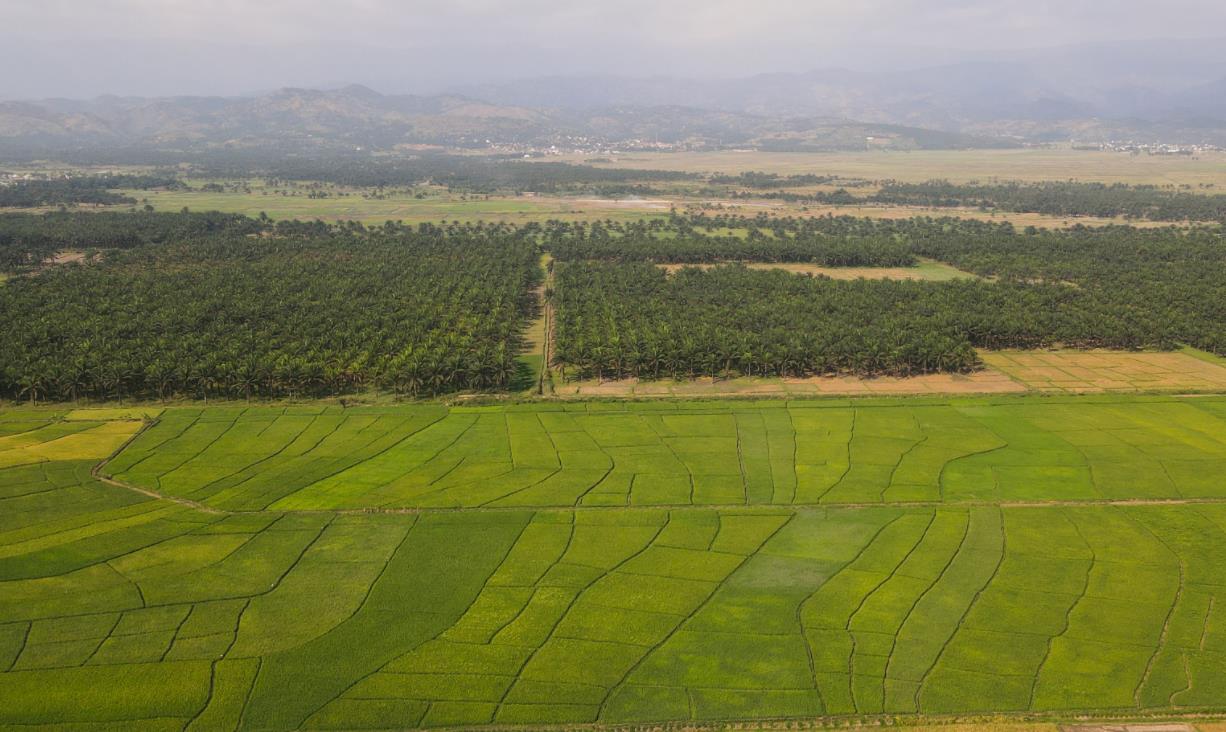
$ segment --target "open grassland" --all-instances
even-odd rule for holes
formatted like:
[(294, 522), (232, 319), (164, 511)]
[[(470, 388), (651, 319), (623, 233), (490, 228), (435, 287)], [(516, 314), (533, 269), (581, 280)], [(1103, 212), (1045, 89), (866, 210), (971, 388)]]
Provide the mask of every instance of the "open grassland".
[(814, 174), (873, 180), (890, 179), (909, 182), (944, 179), (956, 182), (1000, 180), (1043, 181), (1072, 180), (1113, 183), (1226, 187), (1226, 153), (1208, 153), (1196, 156), (1155, 156), (1052, 148), (1042, 149), (895, 152), (891, 151), (811, 153), (784, 153), (748, 151), (661, 153), (630, 153), (617, 156), (613, 162), (594, 164), (598, 167), (672, 170), (697, 173), (718, 172), (729, 174), (758, 171), (783, 175)]
[(634, 221), (666, 215), (670, 209), (694, 206), (749, 216), (763, 212), (779, 216), (852, 216), (887, 219), (903, 219), (919, 216), (952, 216), (994, 222), (1008, 221), (1019, 227), (1031, 226), (1061, 228), (1077, 224), (1095, 226), (1126, 223), (1140, 227), (1164, 226), (1168, 223), (1087, 217), (1054, 216), (1035, 213), (988, 212), (977, 209), (942, 209), (914, 206), (816, 206), (772, 201), (714, 200), (682, 194), (665, 199), (603, 199), (587, 197), (545, 197), (501, 196), (464, 200), (459, 195), (420, 200), (409, 196), (392, 196), (385, 199), (365, 199), (358, 196), (323, 199), (271, 196), (243, 192), (213, 193), (194, 191), (138, 191), (129, 193), (146, 199), (157, 211), (213, 210), (256, 217), (262, 212), (275, 220), (355, 220), (371, 225), (394, 219), (409, 223), (436, 222), (440, 220), (524, 222), (549, 220), (617, 220)]
[(634, 506), (871, 504), (900, 502), (963, 503), (1226, 498), (1226, 484), (1217, 477), (1226, 465), (1226, 397), (1065, 399), (999, 397), (957, 401), (891, 401), (562, 403), (488, 407), (429, 406), (344, 409), (337, 407), (174, 408), (104, 467), (105, 474), (126, 484), (223, 511)]
[(443, 193), (422, 199), (407, 194), (391, 195), (380, 199), (363, 197), (357, 193), (344, 197), (309, 198), (305, 195), (293, 196), (265, 195), (257, 188), (251, 192), (233, 191), (221, 193), (198, 191), (132, 191), (126, 193), (141, 200), (145, 199), (158, 211), (178, 211), (185, 207), (195, 211), (219, 211), (257, 217), (262, 212), (275, 220), (349, 220), (378, 225), (388, 220), (409, 223), (436, 222), (444, 220), (523, 223), (550, 219), (569, 220), (611, 219), (618, 220), (639, 220), (645, 217), (668, 215), (669, 201), (578, 198), (550, 196), (467, 196)]
[[(867, 715), (1064, 716), (1089, 712), (1126, 718), (1226, 710), (1226, 585), (1220, 564), (1226, 550), (1226, 487), (1216, 478), (1226, 460), (1226, 399), (1028, 399), (944, 403), (604, 405), (470, 409), (169, 409), (103, 469), (119, 478), (209, 503), (205, 508), (162, 499), (92, 477), (98, 455), (119, 446), (139, 415), (12, 409), (0, 413), (1, 456), (17, 450), (0, 475), (0, 728), (171, 730), (351, 729), (816, 718), (836, 723)], [(482, 506), (518, 470), (519, 508), (380, 513), (279, 510), (286, 497), (299, 506), (370, 505), (433, 481), (440, 505)], [(616, 475), (592, 502), (547, 475)], [(767, 505), (883, 498), (880, 506)], [(63, 439), (102, 431), (111, 437), (55, 447)]]
[(411, 223), (436, 222), (441, 220), (522, 223), (550, 220), (610, 220), (634, 221), (667, 215), (671, 208), (695, 207), (748, 216), (766, 213), (775, 216), (852, 216), (885, 219), (904, 219), (919, 216), (945, 217), (950, 216), (993, 222), (1009, 221), (1018, 227), (1062, 228), (1076, 224), (1095, 226), (1126, 223), (1142, 228), (1169, 225), (1163, 222), (988, 211), (978, 209), (874, 205), (839, 206), (809, 205), (767, 200), (720, 200), (680, 190), (664, 198), (596, 198), (589, 196), (523, 196), (501, 195), (470, 197), (445, 192), (422, 200), (406, 194), (367, 199), (355, 192), (346, 197), (312, 198), (305, 196), (264, 195), (258, 188), (249, 193), (235, 190), (222, 193), (199, 191), (124, 191), (125, 195), (146, 201), (158, 211), (177, 212), (186, 207), (194, 211), (218, 211), (256, 217), (262, 212), (275, 220), (351, 220), (376, 225), (392, 219)]

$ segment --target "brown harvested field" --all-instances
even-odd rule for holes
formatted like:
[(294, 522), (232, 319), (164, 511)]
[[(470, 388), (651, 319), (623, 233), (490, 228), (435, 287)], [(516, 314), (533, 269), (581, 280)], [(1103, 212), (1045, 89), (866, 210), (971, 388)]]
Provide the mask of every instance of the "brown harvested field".
[[(830, 267), (806, 263), (771, 263), (751, 262), (743, 263), (747, 268), (761, 270), (781, 270), (799, 274), (824, 275), (837, 280), (878, 279), (944, 281), (955, 279), (977, 279), (976, 275), (933, 260), (922, 260), (918, 266), (912, 267)], [(657, 265), (671, 274), (686, 267), (696, 267), (704, 269), (720, 266), (716, 263), (684, 264), (670, 264)]]
[(627, 398), (697, 398), (735, 396), (767, 397), (996, 394), (1025, 392), (1060, 393), (1215, 392), (1226, 391), (1226, 361), (1183, 352), (1055, 351), (980, 351), (986, 368), (970, 374), (936, 374), (904, 378), (894, 377), (862, 378), (853, 376), (793, 378), (742, 377), (729, 379), (659, 380), (574, 381), (556, 383), (556, 395), (566, 398), (622, 397)]
[(58, 265), (72, 263), (79, 263), (84, 261), (86, 257), (86, 253), (81, 251), (62, 251), (55, 254), (51, 261), (53, 264)]
[(664, 379), (654, 381), (633, 379), (556, 383), (557, 396), (575, 398), (604, 397), (681, 397), (758, 396), (770, 397), (821, 396), (919, 395), (930, 394), (996, 394), (1024, 392), (1025, 387), (997, 371), (987, 369), (970, 374), (937, 374), (905, 378), (892, 377), (864, 378), (850, 376), (794, 378), (772, 378), (746, 377), (718, 380), (706, 378), (676, 381)]
[(1226, 390), (1226, 366), (1182, 352), (1053, 351), (985, 351), (980, 354), (986, 365), (1005, 374), (1026, 388), (1047, 392), (1080, 393), (1158, 391), (1213, 391)]

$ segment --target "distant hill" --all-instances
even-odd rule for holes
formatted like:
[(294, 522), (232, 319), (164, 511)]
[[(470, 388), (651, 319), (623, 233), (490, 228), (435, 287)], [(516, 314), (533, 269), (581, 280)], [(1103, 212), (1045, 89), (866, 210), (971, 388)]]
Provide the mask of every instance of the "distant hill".
[[(74, 43), (70, 55), (60, 43), (39, 41), (0, 27), (0, 64), (22, 71), (0, 76), (0, 125), (0, 148), (53, 149), (67, 145), (298, 148), (324, 146), (388, 148), (398, 145), (578, 147), (609, 145), (760, 146), (854, 149), (870, 144), (915, 148), (934, 146), (969, 147), (1064, 140), (1226, 144), (1226, 38), (1132, 40), (1017, 49), (959, 50), (847, 37), (840, 45), (816, 44), (799, 52), (739, 61), (747, 50), (730, 48), (724, 61), (669, 66), (650, 54), (592, 49), (591, 57), (559, 64), (560, 48), (537, 48), (515, 37), (458, 58), (444, 46), (371, 46), (340, 40), (278, 46), (274, 61), (265, 44), (177, 43), (154, 39), (95, 39)], [(38, 98), (40, 91), (77, 96), (106, 88), (141, 95), (75, 100)], [(239, 94), (238, 90), (273, 89), (292, 78), (297, 88)], [(333, 83), (338, 79), (362, 82), (387, 93)], [(1017, 43), (1043, 44), (1045, 39), (1018, 37)], [(1152, 12), (1180, 17), (1177, 7)], [(1222, 33), (1208, 24), (1198, 32)], [(182, 90), (196, 96), (165, 96)], [(1123, 11), (1103, 7), (1104, 16)]]
[(58, 100), (0, 103), (0, 140), (45, 144), (143, 144), (176, 146), (215, 145), (236, 146), (295, 143), (318, 145), (365, 145), (387, 147), (406, 142), (457, 142), (474, 136), (493, 135), (509, 139), (532, 134), (547, 123), (540, 113), (524, 109), (491, 105), (455, 96), (385, 96), (359, 85), (335, 90), (286, 89), (254, 97), (98, 98), (90, 101)]
[[(1160, 138), (1169, 142), (1209, 142), (1226, 145), (1226, 40), (1211, 39), (1188, 41), (1138, 41), (992, 53), (946, 65), (871, 72), (835, 68), (718, 79), (639, 78), (618, 76), (548, 77), (493, 84), (458, 86), (451, 91), (501, 104), (548, 108), (588, 109), (612, 105), (649, 107), (668, 103), (703, 109), (768, 116), (840, 118), (980, 135), (1021, 136), (1028, 139)], [(849, 67), (865, 60), (848, 58)]]
[(869, 145), (907, 149), (997, 147), (1017, 144), (991, 135), (965, 134), (876, 121), (858, 122), (832, 115), (767, 114), (750, 111), (707, 110), (682, 104), (617, 104), (579, 108), (531, 104), (490, 103), (469, 95), (386, 95), (355, 85), (332, 90), (286, 89), (251, 97), (184, 97), (156, 98), (102, 97), (87, 101), (57, 99), (0, 103), (0, 150), (53, 150), (70, 148), (140, 145), (159, 149), (364, 147), (377, 150), (412, 144), (481, 149), (499, 145), (592, 149), (604, 146), (639, 148), (663, 146), (694, 148), (741, 146), (777, 149), (818, 150), (862, 149)]

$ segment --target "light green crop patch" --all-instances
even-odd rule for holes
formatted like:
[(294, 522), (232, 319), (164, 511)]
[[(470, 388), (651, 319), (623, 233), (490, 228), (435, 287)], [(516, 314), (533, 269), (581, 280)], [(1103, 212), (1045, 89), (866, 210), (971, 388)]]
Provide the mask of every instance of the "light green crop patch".
[[(1226, 496), (1226, 486), (1211, 477), (1226, 461), (1226, 416), (1221, 399), (1136, 399), (1127, 409), (1114, 402), (1088, 400), (1073, 407), (1065, 399), (1003, 399), (918, 404), (874, 402), (848, 407), (799, 402), (742, 405), (683, 403), (648, 409), (613, 408), (558, 412), (555, 405), (445, 409), (434, 405), (314, 416), (261, 407), (239, 410), (169, 409), (104, 469), (108, 475), (140, 487), (230, 510), (275, 510), (387, 508), (567, 507), (577, 505), (706, 506), (1029, 501), (1084, 501)], [(0, 461), (5, 440), (13, 441), (13, 463), (40, 459), (24, 444), (37, 436), (0, 437)]]

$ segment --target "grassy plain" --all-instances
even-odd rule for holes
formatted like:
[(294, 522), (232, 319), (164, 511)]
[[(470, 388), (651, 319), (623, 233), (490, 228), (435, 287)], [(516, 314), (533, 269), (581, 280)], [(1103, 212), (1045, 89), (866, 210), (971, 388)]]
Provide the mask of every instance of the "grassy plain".
[(524, 223), (532, 221), (590, 219), (637, 220), (668, 214), (669, 202), (646, 200), (618, 201), (609, 199), (521, 196), (468, 197), (441, 192), (422, 199), (406, 194), (393, 194), (381, 199), (363, 197), (357, 190), (345, 197), (309, 198), (305, 195), (284, 196), (254, 188), (252, 192), (232, 191), (221, 193), (199, 191), (127, 191), (127, 195), (146, 201), (158, 211), (178, 211), (185, 207), (195, 211), (213, 210), (256, 217), (262, 212), (275, 220), (297, 219), (352, 220), (373, 224), (399, 220), (408, 223), (451, 221), (498, 221)]
[(422, 200), (406, 194), (394, 194), (382, 199), (364, 198), (355, 189), (350, 196), (312, 199), (305, 196), (282, 196), (254, 189), (250, 192), (158, 191), (125, 191), (129, 195), (146, 202), (159, 211), (214, 210), (257, 217), (262, 211), (275, 220), (354, 220), (377, 225), (389, 220), (400, 220), (409, 223), (436, 222), (441, 220), (525, 222), (549, 220), (611, 220), (634, 221), (666, 215), (671, 208), (696, 207), (752, 217), (762, 212), (782, 216), (823, 216), (828, 215), (894, 219), (922, 216), (942, 217), (951, 216), (988, 221), (1009, 221), (1018, 227), (1031, 226), (1060, 228), (1078, 224), (1098, 226), (1116, 223), (1142, 227), (1168, 225), (1164, 222), (1134, 221), (1088, 217), (1063, 217), (1032, 213), (993, 212), (967, 208), (936, 208), (870, 205), (844, 206), (812, 206), (765, 200), (716, 200), (680, 192), (665, 198), (606, 199), (586, 197), (494, 195), (487, 198), (466, 198), (461, 194), (437, 193)]
[[(344, 410), (318, 407), (168, 409), (101, 470), (120, 480), (208, 505), (186, 505), (95, 478), (90, 469), (139, 427), (138, 414), (13, 408), (0, 415), (0, 674), (0, 729), (269, 730), (611, 724), (792, 718), (843, 722), (885, 714), (911, 720), (1095, 713), (1128, 717), (1226, 710), (1226, 585), (1219, 567), (1226, 548), (1226, 486), (1214, 478), (1226, 463), (1226, 398), (1002, 398), (997, 400), (538, 405), (449, 409), (439, 406)], [(473, 507), (380, 512), (327, 509), (390, 504)]]
[[(630, 153), (617, 156), (612, 162), (594, 164), (600, 167), (648, 168), (694, 172), (718, 172), (734, 174), (756, 170), (784, 175), (807, 173), (873, 180), (892, 179), (911, 183), (940, 178), (956, 182), (1000, 180), (1046, 181), (1072, 180), (1114, 183), (1199, 186), (1204, 184), (1226, 189), (1226, 153), (1207, 153), (1195, 156), (1158, 156), (1075, 150), (1065, 147), (1008, 150), (831, 152), (827, 153), (781, 153), (754, 151), (729, 151), (669, 153)], [(582, 162), (577, 156), (570, 162)]]

